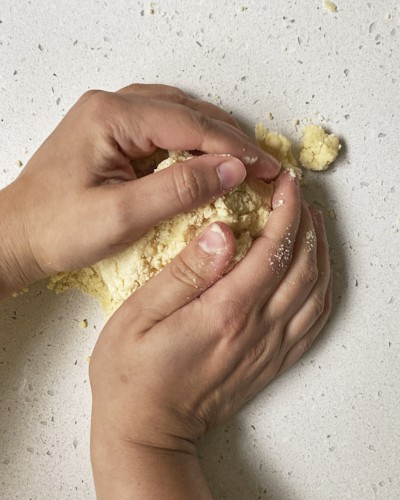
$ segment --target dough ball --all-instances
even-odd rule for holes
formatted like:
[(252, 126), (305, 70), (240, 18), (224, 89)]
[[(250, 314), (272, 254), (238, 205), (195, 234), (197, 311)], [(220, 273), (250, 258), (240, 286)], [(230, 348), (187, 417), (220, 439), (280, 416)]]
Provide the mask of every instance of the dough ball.
[(299, 157), (300, 161), (304, 168), (316, 171), (326, 170), (329, 166), (337, 157), (341, 146), (338, 137), (332, 134), (327, 134), (321, 126), (313, 125), (309, 125), (303, 129), (303, 142)]

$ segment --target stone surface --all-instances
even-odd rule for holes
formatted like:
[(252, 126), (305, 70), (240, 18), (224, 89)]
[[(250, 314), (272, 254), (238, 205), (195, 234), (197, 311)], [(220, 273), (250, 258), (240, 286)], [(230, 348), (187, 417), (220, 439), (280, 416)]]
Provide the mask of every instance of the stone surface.
[[(19, 174), (19, 162), (25, 163), (81, 93), (90, 88), (116, 89), (132, 82), (161, 82), (180, 86), (233, 112), (249, 132), (260, 119), (270, 128), (297, 139), (296, 122), (300, 129), (310, 118), (341, 137), (344, 146), (334, 167), (325, 173), (308, 175), (307, 196), (326, 210), (335, 274), (334, 309), (331, 321), (316, 345), (296, 367), (271, 385), (226, 426), (210, 434), (201, 446), (202, 461), (216, 499), (398, 500), (400, 494), (399, 373), (399, 250), (400, 222), (398, 146), (400, 131), (400, 14), (398, 1), (372, 2), (336, 0), (337, 13), (328, 12), (322, 0), (298, 1), (170, 1), (156, 2), (100, 1), (39, 2), (2, 0), (0, 11), (0, 182), (3, 186)], [(74, 292), (56, 296), (39, 283), (29, 293), (1, 303), (0, 396), (0, 493), (1, 499), (78, 500), (94, 498), (88, 451), (90, 406), (87, 360), (103, 323), (103, 316), (95, 301)], [(89, 327), (82, 330), (78, 323), (87, 318)]]

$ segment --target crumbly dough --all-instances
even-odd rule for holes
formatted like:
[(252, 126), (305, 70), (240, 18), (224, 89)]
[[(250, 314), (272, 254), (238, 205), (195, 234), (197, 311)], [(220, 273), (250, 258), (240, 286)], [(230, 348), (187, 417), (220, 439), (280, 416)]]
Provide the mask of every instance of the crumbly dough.
[[(234, 263), (244, 257), (252, 242), (261, 232), (269, 216), (274, 185), (252, 180), (251, 184), (244, 183), (230, 193), (202, 207), (161, 222), (128, 248), (117, 255), (75, 272), (57, 274), (50, 279), (49, 287), (59, 293), (72, 288), (77, 288), (97, 298), (108, 317), (136, 290), (159, 272), (197, 235), (213, 222), (222, 221), (231, 227), (236, 238), (237, 250)], [(338, 139), (332, 135), (327, 135), (321, 127), (313, 125), (304, 129), (304, 143), (300, 155), (300, 161), (307, 168), (318, 170), (325, 169), (336, 157), (340, 148)], [(259, 146), (279, 160), (283, 169), (288, 170), (295, 176), (301, 177), (301, 170), (293, 153), (291, 141), (283, 135), (269, 130), (262, 124), (257, 124), (256, 129), (256, 139)], [(156, 164), (161, 161), (156, 170), (167, 168), (177, 162), (182, 162), (191, 157), (188, 152), (169, 152), (169, 158), (167, 151), (158, 151), (154, 156), (133, 165), (139, 176), (151, 172)], [(247, 164), (253, 164), (258, 158), (247, 158)]]
[(326, 170), (329, 166), (337, 157), (341, 146), (338, 137), (332, 134), (327, 134), (321, 126), (313, 125), (309, 125), (303, 129), (303, 143), (299, 158), (301, 163), (304, 168), (316, 171)]
[[(190, 212), (178, 215), (160, 223), (132, 245), (117, 255), (74, 273), (61, 273), (51, 278), (49, 287), (57, 292), (61, 292), (71, 288), (78, 288), (98, 299), (109, 317), (132, 293), (163, 269), (187, 244), (191, 240), (213, 222), (222, 221), (231, 227), (236, 239), (237, 249), (235, 262), (244, 257), (252, 242), (259, 235), (269, 216), (273, 191), (272, 186), (261, 181), (253, 181), (251, 185), (244, 183), (230, 193), (217, 199), (213, 202)], [(174, 153), (159, 165), (157, 171), (166, 168), (175, 163), (184, 161), (190, 157), (186, 152)]]
[(264, 124), (259, 123), (256, 125), (255, 132), (256, 140), (261, 149), (278, 159), (281, 163), (282, 169), (294, 172), (299, 178), (302, 175), (301, 170), (298, 166), (297, 162), (292, 150), (292, 143), (288, 138), (281, 134), (267, 129)]

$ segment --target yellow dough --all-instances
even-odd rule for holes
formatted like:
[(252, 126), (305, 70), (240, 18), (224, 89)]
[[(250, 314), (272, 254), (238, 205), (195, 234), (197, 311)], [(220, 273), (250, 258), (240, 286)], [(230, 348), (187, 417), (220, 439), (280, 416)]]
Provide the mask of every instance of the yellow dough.
[[(197, 235), (213, 222), (222, 221), (231, 227), (236, 239), (237, 249), (235, 262), (244, 257), (254, 239), (261, 233), (271, 210), (272, 186), (261, 181), (253, 181), (251, 185), (244, 183), (230, 193), (209, 204), (187, 213), (177, 215), (171, 219), (161, 222), (140, 239), (119, 254), (79, 271), (71, 273), (61, 273), (51, 278), (49, 287), (58, 293), (73, 288), (78, 288), (98, 299), (107, 316), (111, 315), (132, 293), (160, 271)], [(190, 157), (186, 152), (174, 153), (159, 165), (157, 171), (176, 163), (184, 161)]]
[(328, 135), (321, 126), (313, 125), (309, 125), (303, 129), (303, 141), (302, 148), (300, 152), (300, 162), (304, 168), (317, 171), (326, 170), (329, 166), (337, 157), (341, 146), (338, 137), (332, 134)]
[(256, 140), (261, 149), (278, 159), (281, 163), (282, 169), (294, 172), (297, 176), (301, 177), (302, 173), (300, 168), (298, 168), (296, 159), (292, 151), (292, 143), (288, 138), (281, 134), (267, 129), (262, 123), (257, 123), (255, 130)]
[[(117, 255), (75, 272), (57, 274), (50, 279), (49, 287), (59, 293), (72, 288), (77, 288), (98, 299), (107, 316), (111, 315), (132, 293), (163, 269), (187, 244), (191, 240), (213, 222), (222, 221), (231, 227), (236, 238), (237, 250), (234, 262), (237, 262), (244, 257), (254, 239), (259, 236), (270, 214), (273, 186), (262, 181), (252, 181), (251, 184), (244, 183), (230, 193), (202, 207), (161, 222), (136, 242)], [(305, 167), (319, 170), (326, 168), (336, 157), (340, 146), (337, 138), (326, 134), (321, 127), (311, 126), (305, 129), (303, 149), (300, 154), (300, 160)], [(292, 151), (292, 145), (289, 139), (278, 133), (269, 130), (262, 124), (257, 124), (256, 129), (256, 140), (260, 147), (280, 160), (283, 169), (288, 170), (293, 174), (301, 177), (301, 171)], [(183, 162), (191, 156), (186, 152), (170, 152), (169, 157), (161, 161), (169, 153), (162, 150), (155, 155), (135, 165), (135, 171), (146, 173), (161, 160), (156, 170), (167, 168), (177, 162)], [(258, 159), (249, 158), (249, 164)]]

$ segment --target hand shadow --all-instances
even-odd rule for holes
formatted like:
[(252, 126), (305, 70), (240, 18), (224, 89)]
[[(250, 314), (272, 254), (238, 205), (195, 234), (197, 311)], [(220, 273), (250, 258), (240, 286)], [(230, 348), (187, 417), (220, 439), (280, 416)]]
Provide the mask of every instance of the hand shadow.
[[(245, 421), (246, 408), (244, 412), (233, 418), (228, 425), (214, 430), (207, 435), (200, 445), (200, 455), (202, 467), (215, 500), (280, 500), (284, 499), (301, 500), (293, 490), (295, 484), (287, 479), (284, 474), (274, 469), (274, 464), (269, 461), (269, 457), (260, 460), (260, 454), (252, 453), (252, 437), (248, 432), (249, 423)], [(329, 177), (334, 172), (324, 172), (321, 176), (310, 174), (303, 191), (307, 201), (324, 212), (334, 276), (332, 313), (327, 325), (310, 350), (302, 359), (305, 363), (308, 357), (318, 358), (318, 352), (322, 350), (334, 335), (336, 321), (347, 298), (348, 283), (346, 269), (346, 240), (345, 215), (341, 214), (339, 202), (332, 197), (322, 185), (323, 177)], [(267, 432), (270, 425), (277, 429), (278, 423), (266, 419), (263, 431)], [(261, 394), (259, 403), (268, 398)], [(290, 370), (285, 376), (290, 384)], [(337, 224), (337, 218), (343, 221), (343, 225)]]

